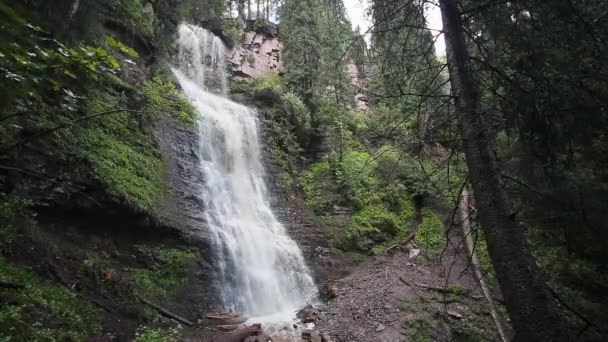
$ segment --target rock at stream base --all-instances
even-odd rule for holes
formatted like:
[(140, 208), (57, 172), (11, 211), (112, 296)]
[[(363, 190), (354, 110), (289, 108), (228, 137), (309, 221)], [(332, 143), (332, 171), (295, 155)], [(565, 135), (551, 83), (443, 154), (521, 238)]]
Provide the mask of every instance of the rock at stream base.
[(414, 248), (409, 250), (409, 259), (411, 259), (415, 258), (419, 255), (421, 250), (417, 248)]
[(386, 328), (384, 324), (380, 323), (379, 323), (376, 329), (376, 332), (380, 332), (385, 330)]
[(301, 319), (303, 323), (312, 323), (318, 320), (319, 318), (319, 311), (312, 306), (313, 305), (308, 305), (298, 312), (296, 316), (297, 317)]
[(301, 335), (303, 340), (305, 341), (314, 342), (332, 342), (331, 338), (326, 334), (322, 332), (315, 330), (304, 330)]
[(320, 296), (323, 301), (328, 301), (337, 297), (338, 289), (337, 285), (331, 282), (322, 283), (319, 289)]
[(263, 334), (261, 334), (257, 336), (250, 336), (244, 339), (243, 342), (268, 342), (273, 340), (267, 335), (262, 333)]

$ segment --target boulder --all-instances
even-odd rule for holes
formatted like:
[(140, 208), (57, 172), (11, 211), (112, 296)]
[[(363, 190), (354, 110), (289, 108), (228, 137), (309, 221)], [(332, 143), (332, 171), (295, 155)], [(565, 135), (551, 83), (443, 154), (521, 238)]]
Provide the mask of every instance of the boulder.
[(323, 340), (319, 331), (315, 330), (304, 330), (301, 335), (303, 340), (305, 341), (316, 342), (323, 342)]
[(320, 298), (324, 301), (328, 301), (337, 297), (338, 295), (338, 288), (336, 284), (332, 282), (327, 282), (322, 284), (319, 288), (319, 290)]
[(318, 320), (319, 318), (319, 311), (312, 306), (313, 305), (308, 305), (298, 312), (296, 316), (297, 317), (302, 320), (303, 323), (312, 323)]

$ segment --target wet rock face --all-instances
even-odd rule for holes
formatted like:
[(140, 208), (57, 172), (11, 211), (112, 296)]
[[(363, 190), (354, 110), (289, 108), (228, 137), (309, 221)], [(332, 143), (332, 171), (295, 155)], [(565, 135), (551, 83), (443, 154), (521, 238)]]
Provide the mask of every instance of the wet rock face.
[(240, 46), (236, 46), (229, 54), (228, 58), (233, 70), (235, 76), (240, 77), (261, 77), (266, 76), (272, 73), (279, 73), (283, 72), (282, 55), (281, 57), (282, 45), (278, 38), (273, 35), (251, 32), (244, 32)]
[(166, 193), (161, 205), (162, 216), (170, 226), (175, 227), (187, 235), (193, 236), (199, 239), (209, 241), (209, 232), (204, 213), (205, 207), (202, 189), (205, 179), (199, 166), (200, 158), (197, 151), (198, 139), (195, 129), (186, 129), (175, 125), (170, 122), (164, 122), (159, 134), (159, 139), (164, 158), (167, 186)]

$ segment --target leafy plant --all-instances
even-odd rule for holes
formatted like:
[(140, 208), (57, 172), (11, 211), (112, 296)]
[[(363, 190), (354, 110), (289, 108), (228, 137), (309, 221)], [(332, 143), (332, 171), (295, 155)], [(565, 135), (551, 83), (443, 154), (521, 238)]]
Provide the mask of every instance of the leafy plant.
[(62, 287), (48, 284), (43, 281), (29, 271), (8, 262), (5, 258), (0, 256), (0, 272), (3, 280), (7, 280), (25, 285), (25, 289), (0, 289), (0, 300), (3, 304), (0, 308), (0, 339), (27, 341), (79, 341), (100, 333), (100, 311), (89, 303), (81, 300), (76, 294)]
[(171, 342), (176, 341), (179, 339), (181, 327), (173, 328), (169, 329), (157, 328), (143, 326), (137, 329), (136, 335), (135, 342)]
[(421, 317), (403, 322), (404, 334), (413, 341), (420, 342), (429, 342), (433, 341), (433, 328), (430, 317)]
[(141, 253), (158, 260), (158, 264), (150, 268), (135, 268), (128, 270), (137, 285), (137, 292), (143, 296), (150, 299), (162, 301), (176, 295), (189, 284), (192, 276), (191, 267), (199, 257), (198, 252), (193, 249), (164, 249), (152, 247), (140, 246), (139, 248)]
[(439, 216), (430, 209), (424, 209), (422, 216), (423, 217), (422, 221), (419, 225), (415, 237), (415, 242), (420, 246), (426, 249), (426, 250), (430, 256), (438, 256), (446, 245), (445, 226), (443, 221), (440, 216)]

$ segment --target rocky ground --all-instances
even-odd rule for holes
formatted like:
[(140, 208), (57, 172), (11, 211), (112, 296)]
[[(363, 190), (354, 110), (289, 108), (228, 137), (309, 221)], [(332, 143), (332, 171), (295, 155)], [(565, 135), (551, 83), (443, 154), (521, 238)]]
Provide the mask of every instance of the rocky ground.
[[(398, 251), (394, 253), (373, 257), (361, 264), (349, 275), (336, 283), (336, 297), (318, 308), (319, 317), (316, 323), (316, 328), (327, 333), (336, 342), (376, 341), (496, 341), (493, 324), (485, 301), (466, 270), (460, 280), (455, 280), (462, 271), (457, 264), (451, 272), (455, 274), (447, 284), (443, 264), (432, 264), (424, 262), (424, 257), (419, 256), (410, 258), (409, 252)], [(436, 291), (444, 287), (446, 291)], [(439, 288), (434, 290), (429, 287)]]

